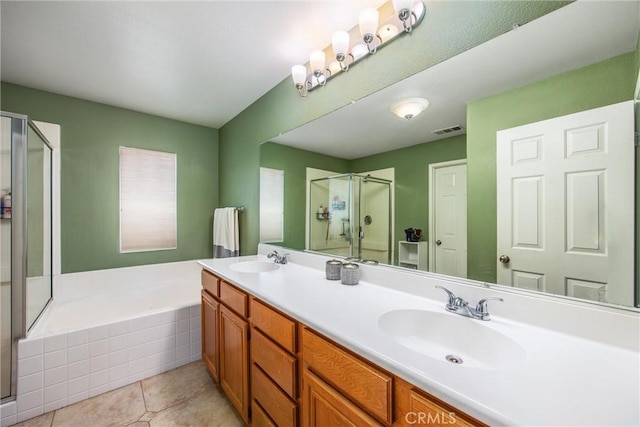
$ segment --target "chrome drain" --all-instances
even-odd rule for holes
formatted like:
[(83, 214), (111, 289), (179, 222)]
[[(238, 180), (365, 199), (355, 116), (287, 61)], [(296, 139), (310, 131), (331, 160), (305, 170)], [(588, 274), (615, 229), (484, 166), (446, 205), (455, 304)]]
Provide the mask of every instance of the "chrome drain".
[(455, 364), (461, 364), (463, 363), (463, 359), (461, 357), (454, 355), (446, 355), (445, 358), (448, 361)]

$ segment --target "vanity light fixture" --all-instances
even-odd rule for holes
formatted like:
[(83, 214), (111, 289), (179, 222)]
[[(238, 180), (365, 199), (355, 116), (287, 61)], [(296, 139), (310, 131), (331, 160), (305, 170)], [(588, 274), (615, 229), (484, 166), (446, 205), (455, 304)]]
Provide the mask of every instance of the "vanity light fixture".
[[(364, 57), (375, 53), (382, 47), (402, 34), (410, 33), (423, 19), (426, 13), (426, 8), (422, 0), (405, 0), (401, 1), (393, 1), (393, 13), (381, 19), (380, 12), (392, 9), (383, 5), (380, 9), (367, 8), (360, 11), (358, 29), (354, 28), (350, 31), (336, 31), (332, 36), (331, 48), (311, 52), (309, 62), (309, 69), (304, 65), (296, 65), (292, 67), (291, 73), (294, 84), (301, 97), (307, 96), (307, 92), (319, 86), (324, 86), (330, 78), (343, 71), (348, 71), (350, 66)], [(350, 45), (351, 37), (359, 32), (362, 38)], [(331, 49), (333, 54), (328, 65), (326, 59)]]
[(429, 104), (428, 100), (421, 98), (408, 98), (410, 99), (401, 100), (394, 103), (390, 106), (390, 111), (399, 117), (404, 119), (409, 120), (415, 117), (427, 108), (428, 108)]

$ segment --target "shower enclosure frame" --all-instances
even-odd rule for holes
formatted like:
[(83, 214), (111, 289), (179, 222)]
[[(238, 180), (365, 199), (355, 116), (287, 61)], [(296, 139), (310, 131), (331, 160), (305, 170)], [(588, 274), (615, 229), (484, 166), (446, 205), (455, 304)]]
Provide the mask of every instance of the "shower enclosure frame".
[[(53, 197), (53, 155), (54, 147), (28, 116), (24, 115), (0, 111), (0, 116), (11, 119), (11, 187), (12, 204), (11, 227), (11, 270), (10, 274), (11, 308), (11, 380), (10, 395), (1, 399), (0, 403), (4, 403), (15, 399), (17, 392), (17, 344), (20, 339), (26, 337), (28, 331), (40, 318), (53, 299), (53, 237), (52, 233), (53, 227), (52, 211)], [(49, 215), (48, 219), (50, 236), (48, 244), (49, 260), (50, 293), (47, 301), (33, 321), (31, 325), (27, 325), (27, 294), (28, 242), (27, 196), (28, 174), (28, 137), (29, 130), (33, 131), (50, 151), (48, 169)]]
[[(388, 186), (388, 208), (389, 206), (387, 241), (387, 264), (391, 264), (393, 257), (393, 221), (392, 208), (393, 198), (391, 188), (393, 181), (368, 175), (362, 175), (355, 173), (343, 173), (320, 178), (316, 178), (308, 181), (308, 192), (310, 192), (313, 183), (335, 179), (345, 178), (349, 178), (349, 207), (350, 211), (349, 215), (351, 227), (351, 231), (349, 241), (349, 258), (366, 261), (362, 259), (362, 239), (364, 239), (361, 221), (363, 185), (363, 181), (371, 181)], [(353, 219), (355, 216), (355, 178), (360, 178), (358, 192), (358, 215), (357, 234), (358, 244), (357, 249), (358, 253), (354, 255), (354, 235), (356, 232)], [(310, 221), (315, 212), (313, 208), (311, 198), (309, 198), (309, 214), (307, 220)], [(312, 238), (308, 235), (308, 241), (311, 245)], [(311, 233), (311, 228), (309, 228), (309, 233)], [(306, 249), (312, 252), (314, 250)]]

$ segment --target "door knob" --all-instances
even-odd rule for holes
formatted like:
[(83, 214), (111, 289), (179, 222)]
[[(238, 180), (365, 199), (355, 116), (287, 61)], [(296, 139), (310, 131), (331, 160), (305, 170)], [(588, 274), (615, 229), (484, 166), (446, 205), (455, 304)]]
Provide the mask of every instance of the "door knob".
[(499, 261), (504, 264), (506, 264), (510, 262), (510, 257), (506, 255), (502, 255), (499, 257)]
[(442, 244), (441, 240), (436, 240), (436, 242), (435, 242), (438, 246)]

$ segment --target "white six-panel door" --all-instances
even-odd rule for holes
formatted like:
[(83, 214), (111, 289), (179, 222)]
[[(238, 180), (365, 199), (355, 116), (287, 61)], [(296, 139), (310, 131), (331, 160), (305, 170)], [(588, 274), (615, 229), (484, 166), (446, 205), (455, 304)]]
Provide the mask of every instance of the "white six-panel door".
[(466, 162), (453, 161), (430, 165), (431, 187), (431, 214), (432, 222), (430, 226), (430, 266), (429, 270), (437, 273), (460, 277), (467, 277), (467, 203)]
[(629, 101), (497, 132), (497, 211), (498, 231), (497, 278), (499, 284), (618, 304), (633, 305), (634, 255), (634, 167), (633, 102)]

